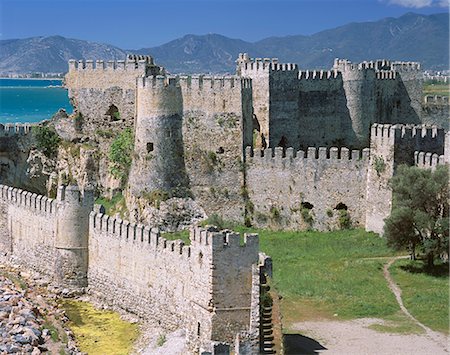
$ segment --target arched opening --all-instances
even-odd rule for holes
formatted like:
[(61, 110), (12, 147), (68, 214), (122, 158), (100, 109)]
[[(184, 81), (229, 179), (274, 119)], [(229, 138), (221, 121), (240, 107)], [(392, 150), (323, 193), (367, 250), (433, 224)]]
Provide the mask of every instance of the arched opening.
[(119, 110), (118, 109), (114, 104), (111, 104), (109, 108), (106, 113), (106, 115), (110, 117), (111, 121), (118, 121), (121, 119)]
[(338, 203), (334, 209), (337, 210), (346, 210), (344, 211), (348, 210), (347, 204), (346, 206), (345, 204), (340, 202), (341, 203)]
[(223, 154), (224, 152), (224, 148), (223, 147), (219, 147), (216, 152), (218, 154)]
[(301, 205), (302, 208), (305, 209), (312, 210), (314, 206), (311, 203), (307, 202), (302, 202)]

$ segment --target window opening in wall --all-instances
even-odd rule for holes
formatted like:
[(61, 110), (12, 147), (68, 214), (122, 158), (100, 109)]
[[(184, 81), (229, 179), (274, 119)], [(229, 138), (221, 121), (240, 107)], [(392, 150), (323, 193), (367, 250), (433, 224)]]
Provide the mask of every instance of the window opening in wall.
[(311, 203), (307, 202), (302, 202), (301, 205), (302, 208), (311, 210), (311, 208), (312, 210), (314, 206)]
[(335, 208), (337, 210), (348, 210), (348, 209), (347, 205), (346, 205), (342, 203), (338, 203)]
[(198, 322), (197, 325), (197, 336), (200, 336), (200, 322)]
[(107, 112), (106, 113), (107, 116), (110, 116), (110, 119), (113, 121), (118, 121), (121, 119), (119, 110), (118, 109), (113, 103), (109, 108)]
[(216, 152), (218, 154), (223, 154), (224, 152), (224, 148), (223, 147), (219, 147)]
[(148, 152), (152, 152), (154, 149), (154, 144), (150, 142), (146, 144), (147, 153)]

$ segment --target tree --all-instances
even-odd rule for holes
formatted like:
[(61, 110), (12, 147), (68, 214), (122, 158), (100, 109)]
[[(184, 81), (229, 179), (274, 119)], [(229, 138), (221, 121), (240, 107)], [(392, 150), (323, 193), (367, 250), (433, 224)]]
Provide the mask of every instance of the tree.
[(397, 174), (391, 179), (391, 186), (393, 190), (393, 207), (391, 215), (385, 221), (384, 230), (388, 245), (396, 249), (408, 248), (414, 260), (417, 248), (425, 254), (428, 268), (433, 266), (435, 258), (443, 253), (448, 253), (449, 243), (449, 179), (448, 166), (438, 166), (435, 171), (400, 165), (397, 170)]

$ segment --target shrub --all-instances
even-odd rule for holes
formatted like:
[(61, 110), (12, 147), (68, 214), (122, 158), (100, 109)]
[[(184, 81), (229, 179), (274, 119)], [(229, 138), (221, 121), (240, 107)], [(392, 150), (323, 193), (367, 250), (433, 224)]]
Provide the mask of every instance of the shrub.
[(32, 132), (36, 140), (37, 148), (43, 152), (45, 156), (50, 157), (56, 155), (58, 147), (61, 141), (61, 139), (58, 135), (54, 129), (48, 126), (38, 126), (33, 128)]
[(346, 210), (343, 209), (339, 210), (339, 216), (338, 220), (340, 229), (350, 229), (351, 227), (351, 220), (349, 212)]
[(375, 156), (374, 159), (373, 164), (374, 168), (377, 173), (378, 177), (379, 176), (384, 172), (386, 168), (386, 164), (383, 158), (384, 157), (379, 157)]
[(110, 161), (110, 173), (116, 178), (121, 180), (123, 184), (127, 181), (128, 176), (132, 161), (132, 154), (134, 146), (134, 136), (130, 128), (127, 128), (115, 138), (110, 147), (109, 153), (108, 157)]

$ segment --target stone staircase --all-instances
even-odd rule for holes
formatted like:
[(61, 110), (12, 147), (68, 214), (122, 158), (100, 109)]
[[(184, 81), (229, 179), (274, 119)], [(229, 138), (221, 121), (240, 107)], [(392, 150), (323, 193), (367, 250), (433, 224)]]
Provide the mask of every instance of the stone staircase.
[[(272, 306), (271, 302), (261, 302), (260, 313), (261, 311), (260, 324), (260, 354), (276, 354), (274, 347), (273, 323), (272, 320)], [(269, 293), (270, 287), (267, 283), (266, 275), (262, 275), (261, 279), (261, 294), (265, 296), (266, 301), (268, 297), (270, 297)]]

